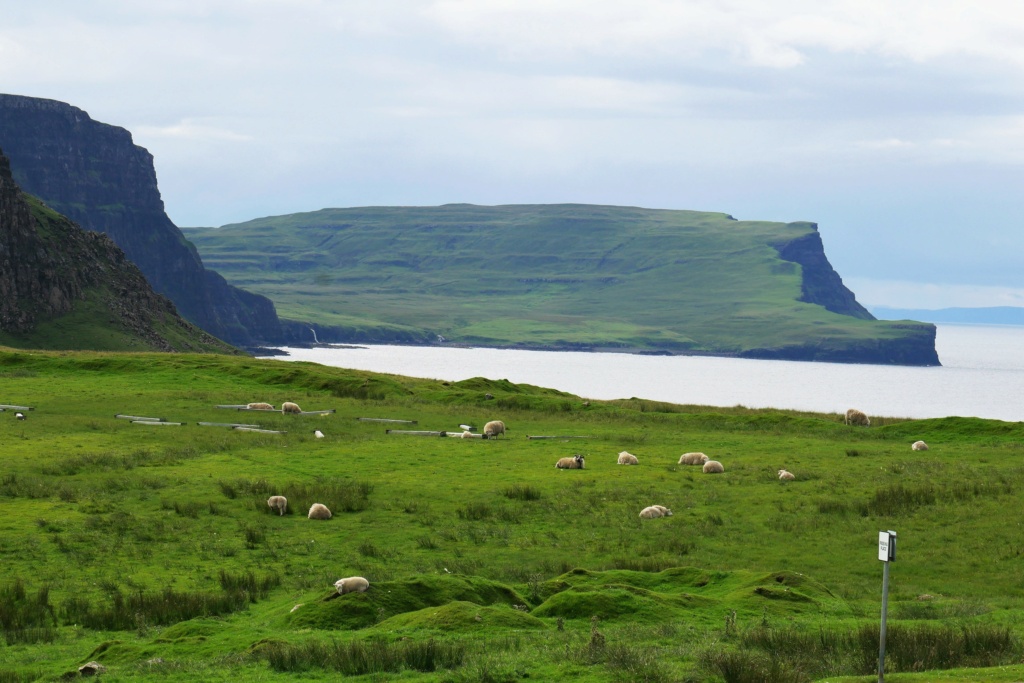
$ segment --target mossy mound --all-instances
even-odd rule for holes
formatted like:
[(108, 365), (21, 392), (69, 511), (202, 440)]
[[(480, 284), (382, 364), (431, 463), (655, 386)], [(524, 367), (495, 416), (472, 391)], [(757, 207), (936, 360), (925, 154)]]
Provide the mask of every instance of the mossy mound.
[(507, 606), (491, 607), (465, 601), (456, 601), (449, 604), (401, 614), (381, 622), (375, 628), (388, 631), (413, 629), (434, 629), (448, 632), (475, 631), (495, 628), (508, 629), (540, 629), (547, 628), (546, 624), (538, 618), (527, 613)]
[(849, 606), (820, 583), (802, 574), (784, 571), (770, 573), (710, 571), (691, 567), (679, 567), (655, 573), (623, 570), (595, 571), (575, 569), (541, 585), (541, 595), (546, 601), (531, 613), (540, 617), (589, 618), (595, 615), (603, 619), (634, 615), (644, 618), (666, 618), (679, 617), (692, 610), (718, 606), (725, 610), (734, 610), (743, 614), (761, 614), (765, 609), (773, 613), (790, 613), (808, 610), (840, 616), (851, 615)]
[(477, 577), (426, 575), (415, 578), (375, 583), (365, 593), (352, 593), (328, 600), (334, 593), (326, 595), (325, 599), (304, 605), (290, 615), (288, 622), (293, 628), (337, 629), (358, 629), (367, 627), (393, 616), (462, 601), (480, 606), (525, 604), (526, 600), (506, 585)]

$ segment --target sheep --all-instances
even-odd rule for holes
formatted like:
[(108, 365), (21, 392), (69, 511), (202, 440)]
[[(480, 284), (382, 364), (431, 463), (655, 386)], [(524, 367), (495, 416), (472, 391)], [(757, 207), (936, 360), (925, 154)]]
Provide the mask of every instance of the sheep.
[(271, 404), (263, 402), (254, 402), (246, 405), (247, 409), (254, 410), (274, 410), (274, 406)]
[(279, 515), (283, 516), (287, 510), (287, 501), (286, 497), (278, 495), (268, 497), (267, 503), (270, 508), (279, 512)]
[(558, 469), (585, 469), (585, 460), (583, 455), (577, 454), (571, 457), (566, 457), (559, 459), (555, 466)]
[(324, 434), (319, 430), (314, 430), (313, 434), (314, 434), (315, 438), (319, 439), (324, 438)]
[(488, 421), (484, 427), (483, 434), (488, 438), (493, 438), (500, 434), (505, 434), (507, 428), (502, 421)]
[(282, 413), (289, 414), (297, 414), (301, 413), (301, 409), (296, 403), (290, 402), (284, 402), (281, 409)]
[(26, 419), (24, 414), (20, 412), (17, 412), (15, 416), (17, 420), (24, 420)]
[(681, 455), (678, 464), (683, 465), (702, 465), (708, 462), (709, 458), (706, 454), (699, 452), (692, 452)]
[(705, 462), (702, 469), (703, 473), (707, 474), (722, 473), (724, 472), (724, 468), (722, 464), (717, 461), (710, 460)]
[(320, 503), (314, 503), (310, 508), (308, 514), (308, 518), (311, 519), (324, 520), (331, 519), (332, 515), (331, 511), (324, 505)]
[(851, 408), (846, 411), (845, 418), (845, 424), (859, 426), (870, 426), (870, 419), (865, 413), (859, 410)]
[(779, 479), (785, 481), (790, 481), (795, 479), (795, 475), (788, 471), (784, 469), (780, 469), (778, 472)]
[(633, 455), (625, 451), (619, 453), (618, 457), (617, 464), (624, 465), (638, 465), (638, 459)]
[(651, 519), (672, 516), (672, 511), (664, 506), (658, 505), (654, 505), (643, 509), (640, 513), (640, 517), (644, 519)]
[(912, 451), (925, 451), (929, 450), (928, 445), (923, 441), (918, 440), (912, 444)]
[(470, 431), (467, 430), (462, 432), (459, 436), (464, 439), (474, 438), (474, 434)]
[(365, 578), (356, 576), (340, 579), (334, 583), (339, 595), (356, 592), (365, 592), (369, 587), (369, 582)]

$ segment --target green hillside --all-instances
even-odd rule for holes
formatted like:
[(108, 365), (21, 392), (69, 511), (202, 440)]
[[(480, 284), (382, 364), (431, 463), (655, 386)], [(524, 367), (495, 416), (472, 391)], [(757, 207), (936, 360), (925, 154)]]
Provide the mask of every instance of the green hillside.
[(936, 364), (933, 325), (876, 321), (856, 302), (827, 263), (814, 224), (737, 221), (724, 214), (585, 205), (502, 206), (447, 205), (439, 207), (380, 207), (333, 209), (256, 220), (215, 229), (187, 229), (186, 236), (195, 243), (205, 262), (235, 284), (270, 297), (285, 318), (317, 324), (322, 340), (433, 342), (438, 334), (454, 343), (541, 348), (572, 348), (719, 354), (879, 363)]
[[(890, 681), (1019, 681), (1024, 675), (1021, 540), (1024, 424), (955, 417), (913, 421), (873, 415), (871, 428), (846, 426), (838, 415), (672, 405), (636, 399), (586, 402), (565, 392), (483, 378), (454, 382), (414, 379), (298, 363), (220, 355), (0, 351), (0, 402), (32, 407), (24, 421), (0, 411), (0, 559), (0, 682), (53, 681), (93, 660), (108, 668), (100, 681), (189, 681), (400, 680), (445, 683), (548, 681), (596, 683), (805, 683), (872, 674), (876, 665), (881, 574), (875, 551), (879, 529), (900, 532), (900, 556), (891, 573), (888, 672)], [(485, 440), (401, 435), (359, 417), (417, 420), (412, 429), (441, 431), (500, 417), (511, 429), (505, 437)], [(293, 415), (217, 408), (254, 401), (296, 401), (311, 414)], [(677, 463), (681, 452), (703, 450), (726, 467), (716, 476)], [(366, 576), (370, 590), (332, 598), (337, 578)], [(554, 461), (573, 452), (587, 455), (584, 470), (556, 470)], [(657, 503), (674, 510), (671, 517), (640, 520), (639, 509)], [(330, 521), (308, 520), (305, 511), (317, 501), (334, 511)], [(244, 432), (198, 422), (255, 424), (279, 433)], [(131, 424), (116, 413), (161, 418), (181, 425)], [(289, 497), (288, 514), (278, 516), (265, 502), (275, 493)], [(639, 466), (616, 465), (621, 450), (637, 455)], [(782, 483), (776, 473), (784, 466), (797, 480)], [(911, 451), (916, 439), (928, 440), (930, 451)], [(568, 434), (588, 439), (527, 439)]]

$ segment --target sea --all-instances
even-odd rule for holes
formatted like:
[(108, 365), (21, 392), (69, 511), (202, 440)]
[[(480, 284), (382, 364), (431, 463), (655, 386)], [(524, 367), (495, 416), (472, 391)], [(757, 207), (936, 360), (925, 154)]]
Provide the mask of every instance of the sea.
[(936, 347), (942, 367), (917, 367), (725, 358), (701, 356), (656, 356), (615, 353), (544, 351), (428, 346), (371, 345), (348, 347), (285, 348), (289, 360), (416, 377), (455, 381), (476, 377), (508, 380), (566, 391), (590, 399), (640, 398), (674, 403), (731, 407), (772, 408), (841, 413), (852, 407), (877, 416), (923, 418), (955, 416), (978, 417), (1015, 422), (1024, 421), (1024, 326), (937, 325)]

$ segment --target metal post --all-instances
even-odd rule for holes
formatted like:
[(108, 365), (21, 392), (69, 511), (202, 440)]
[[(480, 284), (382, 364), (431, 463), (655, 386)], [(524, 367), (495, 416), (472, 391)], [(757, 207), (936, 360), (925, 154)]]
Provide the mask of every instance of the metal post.
[(883, 572), (883, 589), (881, 615), (880, 638), (879, 660), (878, 667), (878, 683), (884, 683), (884, 665), (886, 641), (886, 628), (887, 606), (889, 587), (889, 561), (883, 563), (884, 567)]

